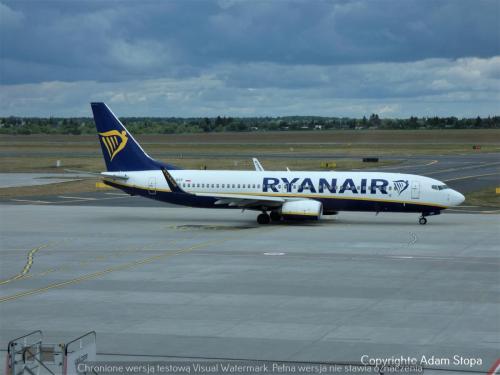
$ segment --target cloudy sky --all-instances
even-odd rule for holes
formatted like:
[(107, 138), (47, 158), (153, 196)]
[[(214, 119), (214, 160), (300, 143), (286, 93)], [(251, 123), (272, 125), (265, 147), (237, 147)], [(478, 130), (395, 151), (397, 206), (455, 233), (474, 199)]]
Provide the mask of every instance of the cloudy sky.
[(500, 114), (500, 0), (341, 0), (265, 1), (226, 0), (210, 1), (169, 0), (108, 1), (10, 1), (0, 0), (0, 115), (43, 116), (91, 116), (89, 101), (105, 101), (119, 116), (248, 116), (313, 115), (359, 117), (377, 112), (381, 117), (397, 117), (445, 115), (468, 117)]

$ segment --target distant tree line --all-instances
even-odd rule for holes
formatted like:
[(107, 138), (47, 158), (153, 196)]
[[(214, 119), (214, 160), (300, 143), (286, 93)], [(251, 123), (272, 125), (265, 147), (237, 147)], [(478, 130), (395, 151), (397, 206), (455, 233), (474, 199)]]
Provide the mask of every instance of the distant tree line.
[[(407, 119), (380, 119), (377, 114), (372, 114), (369, 118), (365, 117), (360, 119), (350, 118), (306, 116), (234, 118), (230, 117), (202, 118), (166, 118), (132, 117), (120, 119), (133, 134), (193, 133), (216, 132), (282, 131), (333, 130), (390, 129), (500, 129), (500, 116), (479, 117), (473, 118), (441, 117), (411, 117)], [(94, 134), (95, 128), (93, 118), (36, 118), (14, 117), (0, 117), (0, 134)]]

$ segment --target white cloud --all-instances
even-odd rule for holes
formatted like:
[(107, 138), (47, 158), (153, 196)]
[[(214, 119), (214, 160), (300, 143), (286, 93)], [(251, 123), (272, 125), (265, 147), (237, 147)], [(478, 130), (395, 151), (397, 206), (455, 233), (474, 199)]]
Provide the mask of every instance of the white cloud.
[(500, 56), (487, 59), (471, 58), (454, 60), (442, 59), (432, 59), (406, 63), (378, 63), (335, 66), (260, 64), (226, 64), (207, 69), (197, 76), (108, 82), (87, 81), (73, 82), (50, 81), (38, 84), (4, 85), (0, 87), (0, 115), (62, 115), (67, 116), (90, 115), (89, 101), (105, 101), (111, 104), (115, 112), (122, 116), (253, 116), (284, 115), (367, 116), (374, 112), (384, 117), (397, 117), (445, 115), (472, 117), (498, 114), (500, 76), (496, 74), (500, 65)]

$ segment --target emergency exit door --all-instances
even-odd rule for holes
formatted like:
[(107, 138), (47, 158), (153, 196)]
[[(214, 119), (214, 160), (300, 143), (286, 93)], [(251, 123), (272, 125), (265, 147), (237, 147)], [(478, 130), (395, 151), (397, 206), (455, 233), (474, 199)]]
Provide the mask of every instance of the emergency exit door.
[(148, 180), (148, 193), (151, 195), (156, 195), (156, 178), (154, 177), (150, 177)]

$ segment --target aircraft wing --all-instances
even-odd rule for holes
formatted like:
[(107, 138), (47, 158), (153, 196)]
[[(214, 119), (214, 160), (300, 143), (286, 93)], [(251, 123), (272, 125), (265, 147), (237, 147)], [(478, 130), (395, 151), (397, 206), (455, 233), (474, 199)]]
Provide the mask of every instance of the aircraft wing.
[(162, 171), (167, 183), (169, 186), (171, 191), (175, 193), (186, 194), (191, 194), (202, 197), (209, 197), (216, 198), (215, 205), (229, 205), (227, 206), (255, 209), (267, 209), (273, 207), (281, 207), (286, 201), (297, 200), (300, 198), (287, 198), (271, 196), (257, 195), (234, 194), (214, 193), (190, 193), (186, 192), (180, 187), (167, 170), (163, 168)]
[(254, 165), (256, 171), (264, 171), (264, 169), (262, 165), (260, 163), (257, 158), (252, 158)]
[[(264, 169), (263, 167), (257, 158), (252, 158), (254, 165), (256, 171), (264, 171)], [(290, 171), (289, 167), (286, 167), (286, 169), (289, 173)]]
[(196, 193), (195, 196), (201, 196), (217, 198), (219, 199), (214, 203), (217, 205), (226, 205), (247, 208), (270, 207), (279, 207), (283, 205), (287, 200), (296, 200), (293, 198), (289, 199), (289, 198), (276, 197), (256, 195), (253, 196), (241, 194), (230, 194), (208, 193)]

